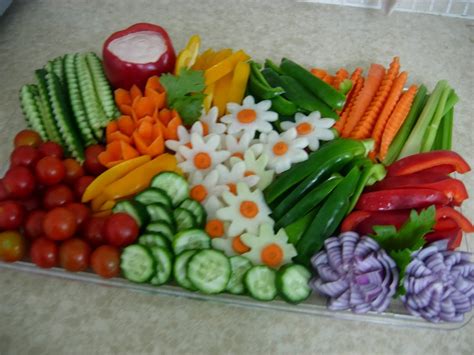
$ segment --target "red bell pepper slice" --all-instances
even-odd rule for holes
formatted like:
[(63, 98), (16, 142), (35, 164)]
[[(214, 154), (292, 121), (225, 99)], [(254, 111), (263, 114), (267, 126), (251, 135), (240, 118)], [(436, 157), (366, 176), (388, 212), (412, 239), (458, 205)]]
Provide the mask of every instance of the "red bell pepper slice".
[(445, 218), (443, 219), (438, 219), (433, 229), (436, 231), (444, 231), (459, 227), (457, 222), (454, 219), (450, 218)]
[(450, 165), (459, 173), (465, 173), (471, 170), (469, 164), (458, 154), (452, 151), (434, 151), (432, 152), (420, 153), (402, 158), (388, 167), (387, 172), (387, 176), (397, 176), (411, 174), (427, 169), (442, 165)]
[(373, 226), (382, 225), (392, 225), (398, 230), (405, 224), (409, 217), (410, 210), (398, 210), (394, 211), (385, 211), (371, 212), (372, 215), (360, 222), (354, 230), (361, 235), (365, 235), (374, 234)]
[(418, 188), (414, 189), (410, 188), (404, 188), (402, 189), (383, 190), (381, 191), (369, 192), (362, 194), (356, 206), (356, 209), (369, 211), (399, 210), (404, 209), (423, 208), (434, 204), (437, 205), (447, 205), (449, 201), (448, 197), (443, 193), (434, 189)]
[(419, 171), (419, 173), (433, 174), (440, 175), (448, 175), (454, 172), (456, 168), (452, 165), (446, 164), (441, 164), (443, 165), (436, 166)]
[(446, 218), (450, 218), (454, 220), (463, 231), (467, 233), (474, 233), (474, 225), (462, 214), (456, 210), (451, 207), (445, 206), (444, 207), (440, 207), (436, 209), (436, 219), (441, 220)]
[(422, 171), (415, 173), (406, 175), (398, 176), (387, 176), (382, 180), (367, 188), (366, 191), (375, 191), (398, 188), (411, 187), (415, 186), (416, 187), (421, 184), (433, 183), (451, 178), (447, 175), (443, 174), (439, 174)]
[(347, 216), (346, 216), (341, 225), (341, 232), (354, 231), (355, 231), (358, 225), (367, 218), (371, 216), (372, 212), (364, 211), (353, 211)]
[(427, 243), (430, 243), (445, 239), (448, 239), (448, 249), (453, 250), (459, 247), (462, 241), (462, 231), (460, 227), (456, 227), (451, 229), (443, 231), (436, 231), (428, 233), (424, 237)]

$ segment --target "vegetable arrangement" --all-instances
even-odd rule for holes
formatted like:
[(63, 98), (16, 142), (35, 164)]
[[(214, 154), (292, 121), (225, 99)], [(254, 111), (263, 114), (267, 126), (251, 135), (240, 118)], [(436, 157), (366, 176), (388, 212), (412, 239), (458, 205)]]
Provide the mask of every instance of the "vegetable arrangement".
[[(463, 182), (449, 174), (470, 172), (469, 164), (451, 149), (453, 109), (458, 97), (446, 81), (440, 81), (429, 96), (425, 85), (411, 85), (404, 91), (409, 74), (400, 71), (399, 57), (395, 57), (388, 67), (372, 63), (365, 78), (361, 67), (351, 72), (342, 67), (333, 75), (320, 68), (308, 69), (284, 57), (278, 65), (267, 58), (262, 66), (243, 51), (207, 49), (200, 54), (201, 38), (195, 34), (177, 56), (167, 32), (159, 26), (141, 23), (112, 34), (103, 45), (103, 66), (96, 54), (65, 54), (35, 72), (37, 84), (24, 86), (19, 95), (29, 129), (17, 134), (10, 168), (0, 183), (0, 260), (12, 262), (28, 257), (40, 268), (59, 266), (71, 272), (91, 270), (105, 278), (122, 276), (134, 283), (148, 283), (157, 286), (172, 282), (188, 290), (209, 294), (224, 292), (247, 295), (259, 301), (270, 301), (278, 296), (290, 303), (304, 302), (313, 291), (327, 297), (329, 309), (360, 313), (385, 311), (393, 299), (399, 297), (411, 314), (433, 321), (459, 321), (473, 308), (472, 264), (463, 252), (457, 251), (464, 233), (474, 233), (473, 224), (456, 209), (469, 197)], [(444, 276), (437, 272), (439, 260)]]

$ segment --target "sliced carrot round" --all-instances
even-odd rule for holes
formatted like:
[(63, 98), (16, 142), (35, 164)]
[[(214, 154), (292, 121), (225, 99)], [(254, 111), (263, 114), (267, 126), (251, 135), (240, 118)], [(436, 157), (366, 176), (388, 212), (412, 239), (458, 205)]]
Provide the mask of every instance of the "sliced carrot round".
[(228, 183), (227, 186), (228, 186), (231, 193), (235, 195), (237, 194), (237, 188), (235, 183)]
[(273, 146), (272, 150), (275, 155), (280, 156), (286, 154), (288, 150), (288, 146), (285, 142), (281, 141), (279, 141)]
[(255, 172), (248, 170), (246, 171), (245, 171), (244, 175), (245, 177), (252, 176), (256, 175)]
[(235, 252), (239, 254), (242, 254), (247, 252), (251, 250), (250, 249), (247, 245), (242, 242), (240, 235), (235, 237), (234, 237), (232, 241), (232, 247)]
[(216, 219), (212, 219), (214, 220), (209, 220), (206, 225), (205, 228), (206, 233), (212, 238), (219, 238), (223, 236), (225, 231), (225, 229), (223, 221)]
[(236, 152), (232, 154), (232, 157), (240, 158), (240, 159), (244, 160), (244, 154), (241, 152)]
[(276, 267), (280, 265), (282, 263), (284, 254), (282, 249), (281, 248), (278, 244), (273, 243), (264, 247), (261, 252), (261, 259), (264, 264), (270, 267)]
[(201, 202), (207, 197), (208, 193), (208, 192), (205, 186), (201, 184), (198, 184), (191, 188), (190, 194), (191, 198), (199, 202)]
[(312, 132), (313, 128), (313, 127), (310, 123), (306, 122), (302, 122), (296, 126), (296, 130), (299, 136), (300, 135), (306, 135)]
[(244, 109), (240, 111), (239, 111), (237, 115), (237, 118), (239, 122), (247, 124), (255, 121), (257, 117), (257, 114), (255, 110), (251, 109)]
[(205, 136), (209, 134), (209, 127), (207, 123), (202, 121), (201, 122), (203, 129), (203, 135)]
[(253, 201), (247, 200), (245, 200), (241, 202), (240, 207), (240, 212), (244, 217), (249, 218), (254, 218), (259, 212), (259, 208), (257, 204)]
[(208, 153), (204, 152), (199, 152), (201, 153), (197, 153), (194, 157), (194, 164), (196, 168), (204, 170), (204, 169), (208, 169), (211, 165), (212, 163), (212, 159), (210, 155)]

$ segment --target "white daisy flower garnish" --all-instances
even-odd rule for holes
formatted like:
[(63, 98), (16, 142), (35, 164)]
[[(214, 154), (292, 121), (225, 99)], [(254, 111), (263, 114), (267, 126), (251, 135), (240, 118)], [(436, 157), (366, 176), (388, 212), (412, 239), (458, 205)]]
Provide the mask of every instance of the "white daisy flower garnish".
[(286, 264), (290, 263), (292, 258), (297, 255), (296, 249), (292, 244), (288, 242), (288, 236), (283, 228), (279, 230), (277, 234), (274, 234), (272, 225), (266, 224), (261, 224), (258, 234), (250, 233), (241, 234), (241, 241), (251, 249), (242, 255), (246, 257), (255, 265), (266, 265), (269, 267), (277, 269)]
[[(269, 159), (268, 155), (264, 153), (256, 158), (256, 153), (252, 150), (246, 150), (244, 157), (244, 161), (246, 170), (244, 175), (248, 176), (255, 175), (259, 177), (259, 180), (256, 186), (258, 189), (263, 190), (272, 183), (275, 173), (275, 171), (271, 169), (267, 169)], [(230, 157), (230, 162), (232, 166), (242, 160), (234, 157)]]
[(218, 239), (226, 237), (226, 231), (228, 227), (228, 223), (223, 221), (217, 217), (217, 211), (224, 206), (220, 199), (216, 196), (210, 196), (204, 205), (207, 215), (207, 220), (205, 228), (206, 233), (213, 239)]
[(224, 134), (227, 128), (225, 124), (218, 122), (218, 108), (214, 106), (206, 114), (205, 110), (202, 111), (202, 115), (199, 119), (203, 127), (204, 135), (213, 134)]
[(227, 103), (227, 109), (230, 114), (221, 117), (221, 122), (228, 124), (228, 134), (234, 134), (243, 131), (255, 133), (256, 131), (263, 132), (270, 132), (273, 128), (270, 122), (276, 121), (278, 118), (278, 114), (269, 110), (271, 106), (271, 101), (267, 99), (256, 104), (254, 98), (251, 96), (247, 96), (243, 101), (242, 105), (235, 103)]
[(177, 131), (178, 140), (166, 140), (165, 144), (167, 148), (174, 151), (174, 152), (178, 152), (180, 146), (187, 145), (189, 146), (191, 141), (191, 133), (195, 133), (202, 136), (204, 131), (203, 126), (201, 122), (195, 122), (189, 131), (182, 125), (178, 126)]
[(231, 157), (236, 158), (243, 160), (245, 152), (250, 149), (255, 150), (258, 152), (263, 148), (257, 144), (258, 140), (254, 140), (255, 132), (249, 132), (245, 132), (238, 137), (235, 135), (223, 135), (223, 144), (225, 149), (231, 153)]
[(250, 188), (254, 187), (258, 184), (259, 180), (259, 176), (253, 173), (247, 172), (246, 166), (244, 162), (240, 161), (232, 166), (230, 169), (224, 165), (219, 165), (215, 168), (219, 173), (219, 184), (224, 185), (228, 187), (231, 193), (236, 194), (237, 184), (241, 182), (245, 183)]
[(263, 152), (268, 155), (269, 159), (268, 166), (276, 171), (277, 174), (281, 173), (289, 169), (293, 163), (301, 162), (308, 158), (308, 154), (304, 149), (308, 144), (307, 138), (297, 138), (297, 133), (295, 128), (292, 128), (280, 134), (275, 131), (273, 131), (267, 134), (262, 134), (260, 138), (261, 142), (264, 143)]
[(217, 217), (225, 221), (229, 221), (230, 225), (227, 233), (231, 236), (236, 236), (246, 231), (253, 233), (257, 232), (260, 225), (264, 223), (274, 224), (274, 220), (269, 216), (271, 212), (265, 201), (261, 190), (250, 191), (250, 188), (243, 182), (237, 184), (237, 194), (235, 195), (229, 192), (223, 192), (222, 197), (226, 206), (217, 211)]
[(236, 236), (220, 238), (215, 238), (211, 240), (212, 247), (219, 250), (223, 251), (229, 257), (246, 253), (246, 252), (250, 251), (250, 248), (242, 242), (240, 234)]
[(197, 170), (205, 174), (212, 170), (217, 166), (229, 158), (230, 154), (228, 151), (222, 150), (217, 150), (220, 144), (220, 136), (212, 134), (205, 140), (203, 137), (196, 133), (191, 133), (191, 147), (183, 145), (178, 148), (178, 152), (183, 156), (184, 161), (177, 165), (186, 173), (191, 173)]
[(205, 205), (209, 198), (213, 196), (220, 197), (223, 192), (229, 190), (229, 186), (225, 185), (218, 184), (219, 178), (219, 172), (214, 169), (206, 175), (199, 170), (192, 173), (188, 179), (190, 187), (190, 197), (204, 205)]
[(281, 122), (282, 129), (286, 131), (290, 129), (295, 128), (299, 137), (303, 137), (307, 139), (309, 144), (309, 148), (312, 152), (319, 148), (319, 141), (327, 141), (335, 138), (334, 132), (330, 128), (335, 124), (335, 120), (331, 118), (321, 118), (320, 112), (316, 111), (307, 116), (301, 113), (296, 113), (295, 118), (295, 122), (289, 121), (285, 121)]

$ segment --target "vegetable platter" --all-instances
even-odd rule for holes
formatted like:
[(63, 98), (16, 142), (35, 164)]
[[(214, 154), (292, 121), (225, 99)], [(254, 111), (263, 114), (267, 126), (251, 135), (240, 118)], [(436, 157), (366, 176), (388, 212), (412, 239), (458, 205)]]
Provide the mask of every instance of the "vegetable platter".
[(0, 267), (132, 289), (265, 308), (384, 323), (449, 328), (457, 327), (471, 320), (474, 301), (474, 266), (469, 255), (468, 238), (474, 227), (460, 209), (468, 194), (460, 176), (472, 170), (465, 159), (451, 149), (455, 105), (460, 99), (446, 80), (440, 80), (433, 89), (412, 81), (396, 56), (385, 65), (373, 63), (364, 68), (341, 67), (335, 72), (316, 67), (307, 68), (288, 58), (257, 60), (242, 49), (208, 49), (197, 34), (192, 36), (185, 47), (176, 52), (168, 32), (157, 24), (140, 23), (114, 33), (104, 41), (101, 57), (94, 53), (68, 53), (52, 59), (33, 73), (33, 81), (22, 86), (18, 97), (28, 128), (15, 135), (8, 169), (0, 182)]

